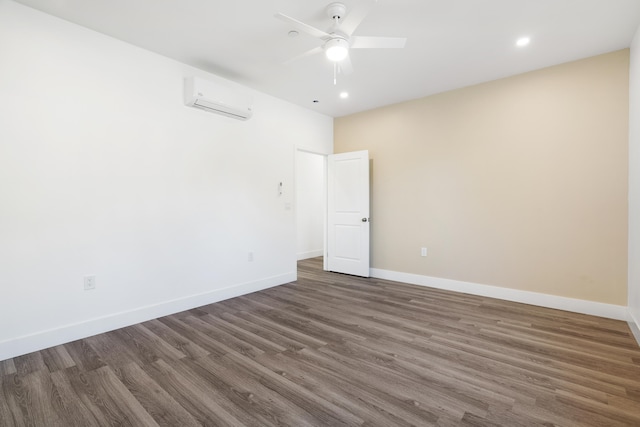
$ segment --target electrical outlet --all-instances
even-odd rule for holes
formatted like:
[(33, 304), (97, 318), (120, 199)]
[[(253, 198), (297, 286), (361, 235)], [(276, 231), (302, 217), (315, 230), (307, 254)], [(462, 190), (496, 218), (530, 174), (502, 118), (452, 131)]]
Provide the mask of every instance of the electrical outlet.
[(422, 257), (426, 257), (427, 255), (427, 249), (426, 247), (422, 247), (421, 250), (421, 255)]
[(248, 254), (248, 260), (249, 262), (253, 262), (254, 258), (254, 254), (251, 250)]
[(94, 290), (96, 287), (96, 276), (94, 275), (87, 275), (89, 276), (84, 276), (84, 290)]

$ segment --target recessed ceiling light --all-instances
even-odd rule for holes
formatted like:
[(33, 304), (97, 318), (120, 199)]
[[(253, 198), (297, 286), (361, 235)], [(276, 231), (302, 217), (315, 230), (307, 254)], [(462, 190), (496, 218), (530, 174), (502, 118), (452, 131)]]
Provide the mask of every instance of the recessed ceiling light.
[(530, 37), (521, 37), (516, 41), (516, 45), (519, 47), (523, 47), (529, 45), (531, 40)]
[(349, 97), (349, 96), (348, 92), (341, 92), (339, 95), (341, 99), (345, 99)]
[(297, 37), (299, 34), (299, 32), (295, 30), (292, 30), (288, 32), (288, 36), (291, 37)]

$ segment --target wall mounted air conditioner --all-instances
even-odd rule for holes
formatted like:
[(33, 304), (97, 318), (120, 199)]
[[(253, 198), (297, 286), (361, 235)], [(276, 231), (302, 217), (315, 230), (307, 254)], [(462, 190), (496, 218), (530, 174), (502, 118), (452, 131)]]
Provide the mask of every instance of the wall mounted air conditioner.
[(252, 100), (251, 96), (244, 94), (223, 85), (196, 77), (189, 77), (185, 79), (185, 101), (186, 105), (201, 109), (206, 111), (215, 113), (242, 120), (248, 120), (252, 115)]

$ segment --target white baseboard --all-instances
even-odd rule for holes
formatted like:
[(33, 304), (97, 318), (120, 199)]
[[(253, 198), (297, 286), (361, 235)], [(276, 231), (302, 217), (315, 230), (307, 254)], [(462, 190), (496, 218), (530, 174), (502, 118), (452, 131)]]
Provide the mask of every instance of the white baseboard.
[[(0, 361), (98, 334), (168, 315), (291, 282), (296, 280), (296, 272), (290, 272), (285, 274), (271, 277), (252, 282), (244, 283), (213, 291), (135, 309), (60, 327), (5, 341), (0, 343)], [(371, 277), (483, 296), (614, 319), (627, 321), (636, 339), (640, 345), (640, 323), (629, 314), (626, 307), (499, 287), (412, 274), (379, 269), (371, 269)]]
[(297, 279), (296, 271), (251, 282), (244, 283), (196, 295), (190, 296), (114, 314), (56, 328), (51, 329), (5, 341), (0, 343), (0, 361), (91, 336), (183, 311), (265, 289), (294, 281)]
[(639, 319), (635, 318), (631, 312), (629, 312), (629, 316), (628, 323), (631, 330), (635, 338), (639, 345), (640, 345), (640, 323)]
[(324, 251), (322, 250), (324, 249), (318, 249), (320, 250), (306, 252), (297, 254), (297, 261), (301, 260), (318, 257), (323, 256)]
[(557, 296), (533, 292), (453, 280), (372, 268), (370, 272), (371, 277), (429, 287), (516, 302), (556, 309), (625, 321), (629, 321), (629, 314), (626, 306), (615, 305)]

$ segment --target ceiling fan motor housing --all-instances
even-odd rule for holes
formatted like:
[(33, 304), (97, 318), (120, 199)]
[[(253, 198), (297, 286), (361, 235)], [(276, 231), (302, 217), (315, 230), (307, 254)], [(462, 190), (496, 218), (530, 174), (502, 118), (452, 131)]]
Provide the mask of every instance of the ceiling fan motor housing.
[(328, 5), (326, 9), (327, 14), (330, 19), (335, 20), (340, 20), (344, 18), (346, 14), (346, 7), (343, 3), (335, 2)]

